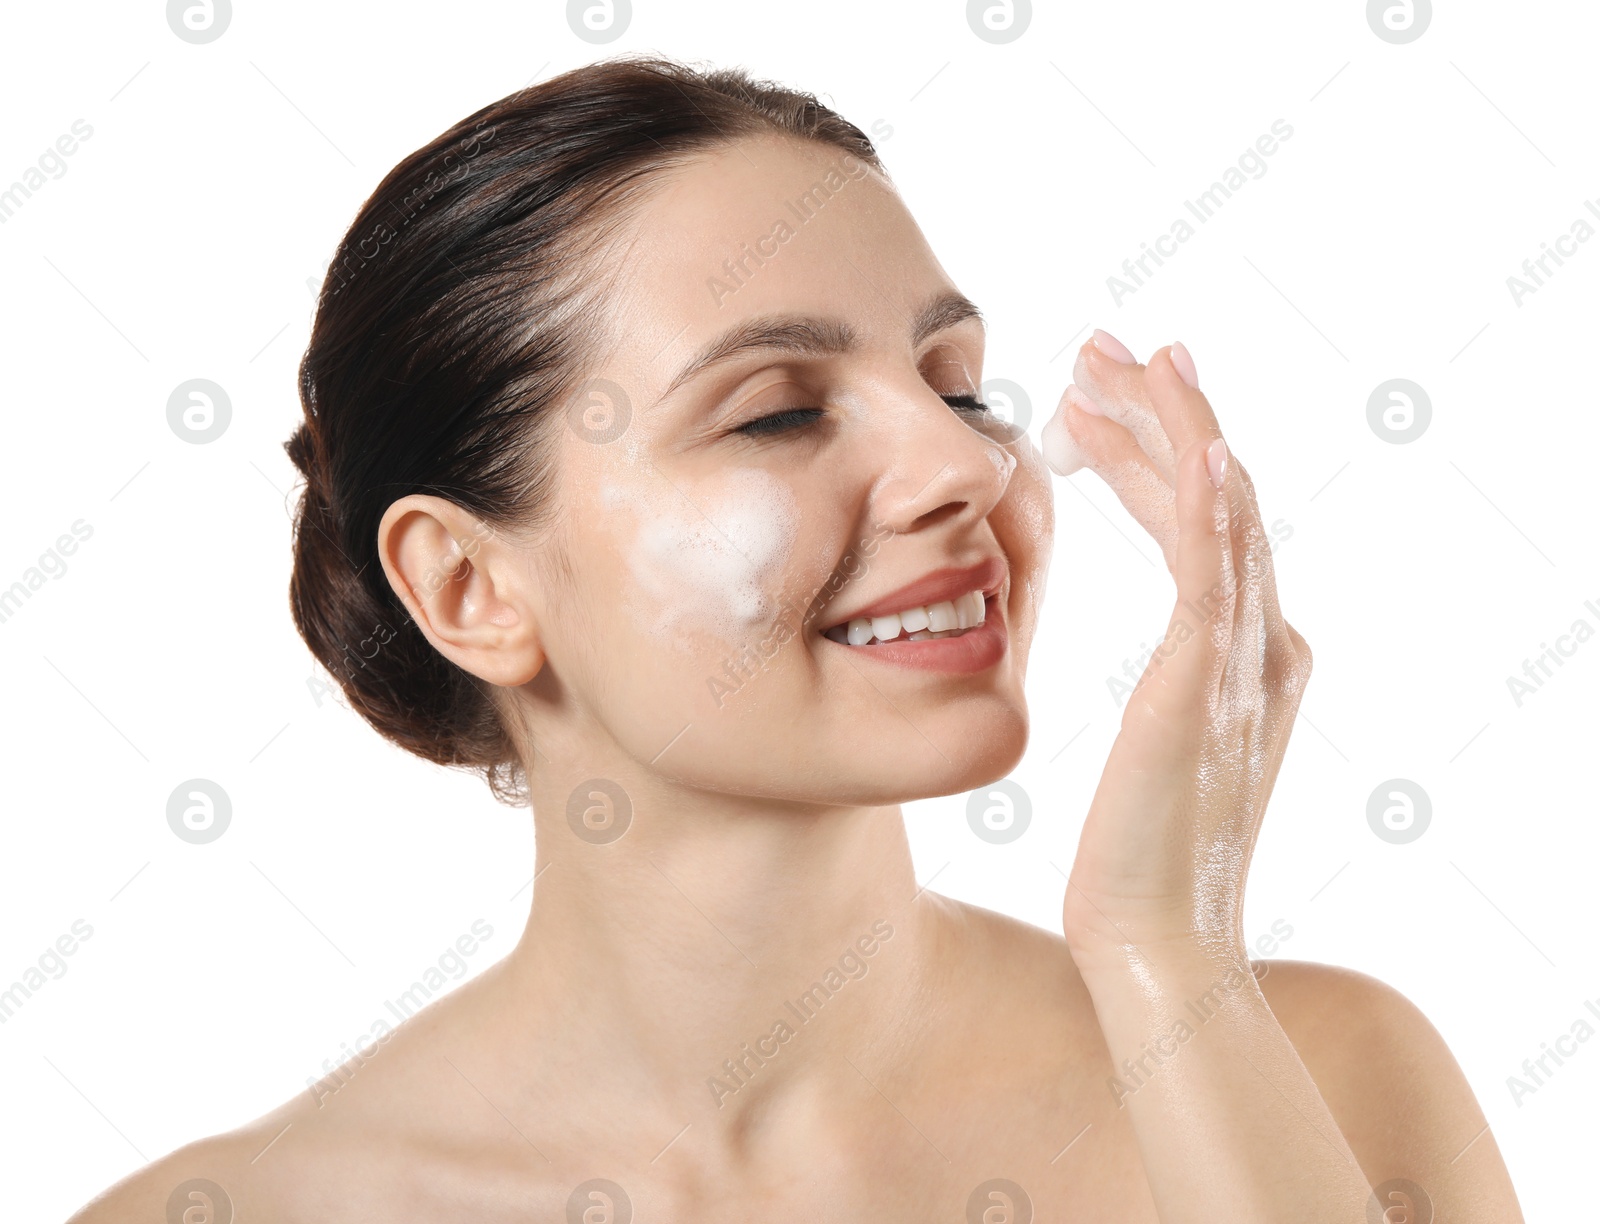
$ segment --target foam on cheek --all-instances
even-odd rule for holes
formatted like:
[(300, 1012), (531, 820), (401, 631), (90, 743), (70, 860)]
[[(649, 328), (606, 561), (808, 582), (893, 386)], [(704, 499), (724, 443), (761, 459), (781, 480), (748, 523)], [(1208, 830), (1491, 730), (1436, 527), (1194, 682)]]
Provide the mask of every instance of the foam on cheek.
[(699, 509), (664, 481), (634, 494), (609, 485), (601, 493), (607, 506), (630, 505), (636, 521), (636, 532), (625, 554), (631, 577), (644, 606), (632, 609), (639, 623), (658, 637), (680, 645), (693, 633), (710, 633), (735, 641), (771, 615), (774, 605), (772, 594), (780, 587), (798, 530), (798, 506), (788, 486), (761, 469), (746, 468), (728, 472), (714, 496)]

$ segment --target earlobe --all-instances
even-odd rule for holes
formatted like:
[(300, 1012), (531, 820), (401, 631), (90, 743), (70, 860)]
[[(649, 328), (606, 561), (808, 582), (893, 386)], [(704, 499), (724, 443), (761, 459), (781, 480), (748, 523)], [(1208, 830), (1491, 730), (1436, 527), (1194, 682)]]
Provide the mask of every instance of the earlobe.
[(534, 592), (527, 581), (528, 567), (512, 563), (510, 544), (474, 516), (453, 503), (430, 495), (412, 494), (390, 505), (379, 525), (378, 553), (385, 573), (395, 592), (432, 645), (461, 668), (491, 683), (511, 688), (528, 682), (541, 670), (544, 658), (535, 616)]

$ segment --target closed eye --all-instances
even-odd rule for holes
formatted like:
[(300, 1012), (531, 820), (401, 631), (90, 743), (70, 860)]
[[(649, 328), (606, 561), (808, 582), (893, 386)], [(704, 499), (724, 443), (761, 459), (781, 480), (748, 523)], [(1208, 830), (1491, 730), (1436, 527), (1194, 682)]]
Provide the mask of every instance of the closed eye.
[[(765, 436), (789, 432), (815, 424), (826, 414), (824, 409), (813, 407), (795, 407), (754, 419), (736, 428), (733, 432), (747, 436)], [(973, 393), (944, 395), (939, 397), (957, 411), (973, 413), (986, 413), (990, 411), (989, 406)]]
[(987, 413), (991, 410), (987, 404), (974, 394), (960, 394), (940, 396), (953, 408), (966, 411)]
[(751, 420), (732, 432), (748, 436), (761, 436), (788, 432), (814, 423), (825, 414), (823, 409), (812, 407), (796, 407)]

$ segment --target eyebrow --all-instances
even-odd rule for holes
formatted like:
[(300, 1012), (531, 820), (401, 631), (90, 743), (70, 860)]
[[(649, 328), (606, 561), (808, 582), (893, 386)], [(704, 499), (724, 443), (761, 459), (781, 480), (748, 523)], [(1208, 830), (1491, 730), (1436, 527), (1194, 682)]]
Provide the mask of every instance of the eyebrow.
[[(662, 399), (713, 366), (753, 351), (774, 350), (803, 355), (839, 355), (859, 348), (859, 337), (853, 328), (839, 320), (807, 315), (773, 315), (756, 318), (730, 328), (707, 344), (681, 369), (662, 394)], [(984, 322), (984, 316), (976, 305), (960, 293), (943, 292), (928, 301), (911, 319), (910, 338), (913, 348), (941, 330), (972, 318)]]

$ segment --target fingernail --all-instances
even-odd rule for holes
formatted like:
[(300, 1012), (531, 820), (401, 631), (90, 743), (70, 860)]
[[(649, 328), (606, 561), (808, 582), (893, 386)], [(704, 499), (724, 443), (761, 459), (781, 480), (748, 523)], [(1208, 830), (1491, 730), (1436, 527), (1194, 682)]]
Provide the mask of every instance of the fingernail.
[(1120, 341), (1102, 330), (1097, 329), (1092, 333), (1091, 340), (1100, 351), (1113, 360), (1123, 364), (1136, 364), (1136, 357)]
[(1206, 452), (1207, 469), (1214, 488), (1219, 491), (1223, 488), (1226, 471), (1228, 452), (1225, 441), (1219, 437), (1210, 443)]
[(1170, 360), (1182, 379), (1192, 388), (1198, 389), (1198, 381), (1196, 369), (1192, 356), (1181, 342), (1174, 342), (1170, 348)]
[(1064, 394), (1064, 399), (1068, 399), (1085, 414), (1096, 416), (1105, 416), (1104, 412), (1095, 401), (1074, 383), (1069, 383)]

